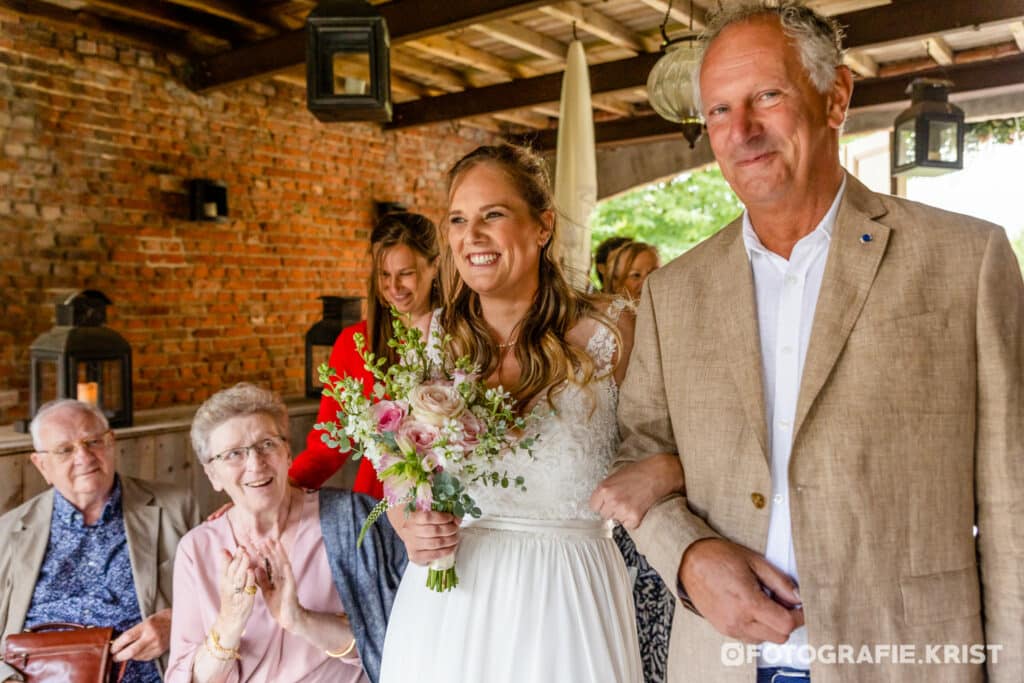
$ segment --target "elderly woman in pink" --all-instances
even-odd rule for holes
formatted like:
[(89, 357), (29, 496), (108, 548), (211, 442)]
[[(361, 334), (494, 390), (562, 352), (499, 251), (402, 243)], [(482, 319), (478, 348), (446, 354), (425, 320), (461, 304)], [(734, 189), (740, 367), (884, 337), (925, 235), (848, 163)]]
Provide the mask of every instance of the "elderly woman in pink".
[(250, 384), (241, 384), (215, 394), (198, 409), (191, 431), (192, 445), (214, 489), (228, 493), (233, 505), (227, 513), (192, 530), (179, 544), (174, 569), (175, 612), (172, 625), (170, 659), (166, 680), (173, 683), (236, 681), (276, 683), (302, 682), (361, 683), (368, 680), (362, 668), (353, 631), (334, 583), (321, 529), (319, 497), (288, 485), (289, 450), (287, 409), (273, 393)]

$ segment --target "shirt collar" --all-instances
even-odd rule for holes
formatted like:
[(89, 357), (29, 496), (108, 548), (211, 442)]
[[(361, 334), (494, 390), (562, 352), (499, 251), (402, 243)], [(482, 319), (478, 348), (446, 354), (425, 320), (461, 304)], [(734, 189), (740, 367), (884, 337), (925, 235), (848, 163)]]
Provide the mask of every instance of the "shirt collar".
[[(54, 501), (53, 518), (67, 526), (84, 527), (84, 519), (82, 513), (55, 488), (54, 493)], [(108, 523), (121, 515), (121, 488), (118, 475), (115, 475), (114, 484), (104, 506), (97, 525)]]
[[(840, 204), (845, 191), (846, 183), (846, 174), (844, 173), (835, 197), (829, 209), (814, 230), (800, 240), (811, 239), (821, 239), (830, 240), (834, 229)], [(749, 217), (749, 212), (745, 210), (743, 214), (742, 234), (748, 258), (753, 258), (755, 253), (766, 255), (775, 253), (769, 250), (762, 244), (753, 227)]]

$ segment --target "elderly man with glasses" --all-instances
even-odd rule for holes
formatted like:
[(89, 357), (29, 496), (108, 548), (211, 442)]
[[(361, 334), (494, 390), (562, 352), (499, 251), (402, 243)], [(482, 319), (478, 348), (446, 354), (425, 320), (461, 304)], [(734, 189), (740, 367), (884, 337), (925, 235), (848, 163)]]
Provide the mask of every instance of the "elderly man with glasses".
[[(42, 406), (30, 426), (35, 451), (30, 458), (51, 487), (0, 518), (0, 632), (5, 636), (42, 623), (67, 622), (114, 627), (116, 636), (111, 649), (116, 661), (131, 661), (123, 678), (126, 683), (160, 681), (161, 658), (169, 649), (174, 552), (181, 537), (199, 522), (199, 510), (189, 491), (169, 484), (142, 481), (116, 473), (114, 436), (102, 411), (89, 404), (64, 398)], [(17, 672), (0, 661), (0, 681), (22, 680)]]

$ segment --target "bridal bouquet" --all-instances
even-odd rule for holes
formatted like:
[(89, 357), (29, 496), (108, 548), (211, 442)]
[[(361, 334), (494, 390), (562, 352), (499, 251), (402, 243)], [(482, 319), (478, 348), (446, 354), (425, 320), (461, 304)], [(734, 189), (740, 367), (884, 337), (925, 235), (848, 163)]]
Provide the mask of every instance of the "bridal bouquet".
[[(406, 328), (397, 315), (393, 315), (394, 339), (389, 342), (402, 360), (385, 368), (386, 360), (364, 350), (364, 338), (355, 334), (355, 343), (367, 368), (375, 378), (371, 399), (364, 396), (362, 383), (351, 377), (340, 378), (325, 363), (318, 368), (325, 395), (334, 398), (341, 407), (337, 421), (316, 423), (327, 446), (352, 451), (352, 458), (368, 457), (382, 482), (385, 496), (368, 517), (359, 536), (360, 544), (366, 531), (389, 507), (403, 507), (408, 511), (443, 511), (454, 515), (480, 517), (481, 511), (465, 487), (470, 482), (526, 490), (523, 477), (512, 477), (496, 468), (503, 455), (517, 449), (532, 452), (533, 438), (519, 438), (528, 421), (514, 413), (514, 399), (502, 387), (487, 388), (469, 357), (462, 357), (449, 364), (444, 361), (450, 337), (441, 340), (437, 358), (433, 360), (418, 328)], [(426, 587), (441, 592), (454, 588), (458, 582), (453, 554), (430, 563)]]

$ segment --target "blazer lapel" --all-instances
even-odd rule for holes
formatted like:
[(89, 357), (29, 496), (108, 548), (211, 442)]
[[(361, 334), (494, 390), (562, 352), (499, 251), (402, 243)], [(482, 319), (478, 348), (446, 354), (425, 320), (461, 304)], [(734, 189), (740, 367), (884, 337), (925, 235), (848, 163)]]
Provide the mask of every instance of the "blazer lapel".
[(157, 580), (157, 551), (159, 539), (160, 509), (153, 504), (153, 496), (142, 490), (129, 477), (121, 476), (123, 514), (126, 536), (136, 593), (143, 618), (150, 616), (155, 610), (155, 604)]
[[(873, 219), (886, 214), (885, 208), (872, 192), (851, 176), (847, 174), (847, 187), (841, 204), (823, 277), (802, 377), (794, 428), (795, 439), (814, 402), (828, 378), (860, 314), (884, 254), (891, 230)], [(868, 240), (861, 240), (864, 235), (870, 236)]]
[(725, 266), (719, 289), (721, 315), (716, 319), (720, 329), (721, 348), (725, 350), (730, 368), (744, 412), (761, 448), (763, 456), (768, 463), (769, 457), (763, 383), (762, 362), (755, 292), (751, 267), (742, 236), (742, 220), (738, 219), (725, 229), (735, 233), (732, 239), (723, 240), (723, 253), (720, 259)]
[(39, 496), (35, 503), (22, 516), (20, 528), (15, 529), (10, 539), (13, 582), (11, 588), (10, 603), (7, 619), (7, 629), (11, 631), (20, 631), (24, 623), (34, 592), (34, 588), (45, 557), (48, 541), (53, 508), (53, 488)]

